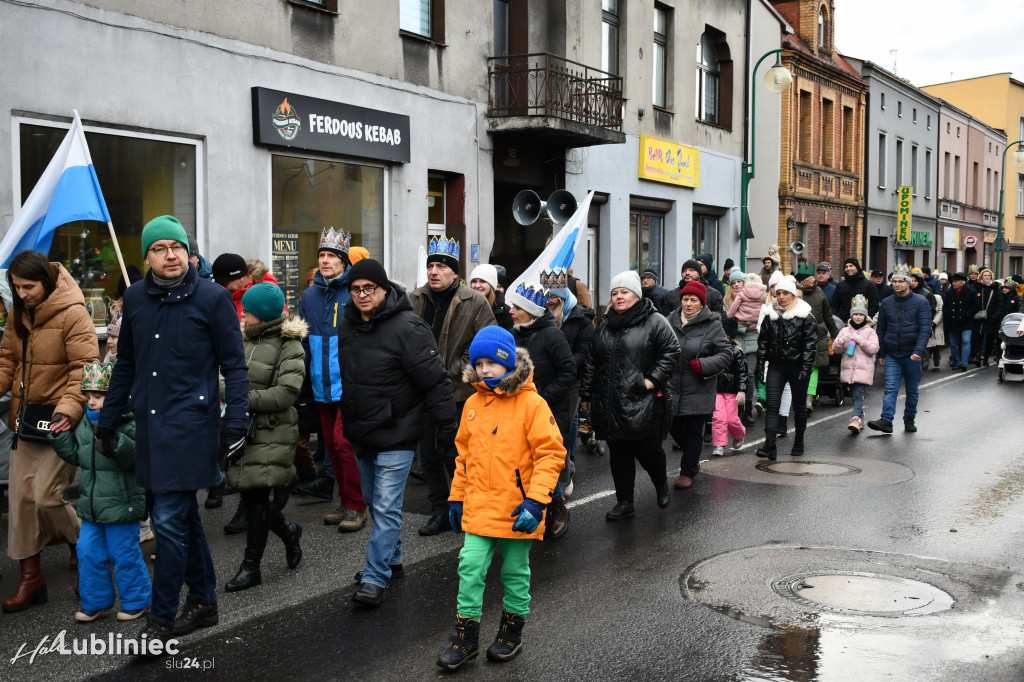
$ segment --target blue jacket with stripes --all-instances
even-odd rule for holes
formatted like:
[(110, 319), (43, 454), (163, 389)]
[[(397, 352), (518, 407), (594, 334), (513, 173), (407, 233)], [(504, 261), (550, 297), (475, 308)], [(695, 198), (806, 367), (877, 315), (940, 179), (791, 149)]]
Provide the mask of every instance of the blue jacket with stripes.
[(315, 273), (313, 285), (304, 291), (298, 313), (309, 325), (309, 333), (303, 344), (306, 356), (307, 374), (310, 378), (315, 401), (321, 403), (332, 403), (341, 401), (342, 391), (341, 374), (338, 351), (338, 326), (343, 318), (345, 305), (350, 299), (348, 288), (348, 269), (344, 274), (328, 283), (320, 272)]

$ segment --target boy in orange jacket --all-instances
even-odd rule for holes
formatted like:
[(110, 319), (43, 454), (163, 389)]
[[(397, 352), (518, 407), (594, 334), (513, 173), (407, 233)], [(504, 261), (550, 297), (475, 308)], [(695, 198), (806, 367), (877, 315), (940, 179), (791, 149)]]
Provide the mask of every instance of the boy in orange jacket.
[(533, 366), (527, 351), (517, 348), (513, 336), (497, 325), (480, 330), (469, 347), (471, 365), (462, 378), (477, 390), (466, 402), (456, 442), (458, 453), (450, 496), (450, 520), (454, 532), (467, 531), (460, 555), (456, 632), (436, 663), (451, 671), (477, 655), (485, 578), (496, 548), (500, 543), (502, 559), (501, 579), (505, 587), (504, 607), (497, 637), (486, 653), (492, 661), (509, 661), (521, 651), (522, 631), (529, 608), (529, 552), (533, 541), (542, 539), (544, 512), (563, 466), (566, 452), (554, 416), (532, 382)]

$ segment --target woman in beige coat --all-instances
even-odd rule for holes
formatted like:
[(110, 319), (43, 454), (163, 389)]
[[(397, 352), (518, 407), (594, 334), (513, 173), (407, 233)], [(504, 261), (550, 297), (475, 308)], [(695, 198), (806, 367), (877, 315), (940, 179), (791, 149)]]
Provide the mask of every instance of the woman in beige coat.
[[(0, 395), (11, 389), (10, 427), (15, 431), (22, 404), (54, 406), (50, 430), (57, 433), (74, 428), (84, 415), (84, 397), (80, 389), (84, 363), (98, 360), (97, 338), (80, 289), (65, 268), (58, 263), (50, 263), (43, 254), (24, 250), (10, 262), (8, 280), (14, 293), (13, 306), (0, 348)], [(72, 506), (63, 499), (64, 488), (73, 480), (75, 468), (59, 458), (50, 444), (18, 438), (11, 454), (9, 485), (9, 557), (20, 561), (21, 576), (14, 595), (2, 603), (3, 612), (17, 612), (47, 601), (46, 585), (40, 570), (40, 551), (48, 544), (68, 544), (72, 551), (72, 566), (76, 565), (73, 546), (77, 543), (80, 522)]]

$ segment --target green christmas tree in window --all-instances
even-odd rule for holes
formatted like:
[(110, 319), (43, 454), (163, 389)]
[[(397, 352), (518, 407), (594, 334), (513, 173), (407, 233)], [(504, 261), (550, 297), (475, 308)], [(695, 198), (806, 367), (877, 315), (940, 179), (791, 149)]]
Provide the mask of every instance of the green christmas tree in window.
[(92, 244), (89, 238), (90, 232), (86, 227), (81, 234), (81, 241), (79, 250), (71, 262), (70, 273), (82, 289), (90, 288), (96, 286), (103, 286), (102, 282), (106, 279), (106, 271), (98, 249)]

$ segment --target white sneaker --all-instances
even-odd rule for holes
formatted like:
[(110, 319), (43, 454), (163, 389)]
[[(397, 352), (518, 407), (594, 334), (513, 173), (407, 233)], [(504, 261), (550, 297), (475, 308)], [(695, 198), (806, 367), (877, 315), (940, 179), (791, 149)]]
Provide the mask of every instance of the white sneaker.
[(564, 489), (563, 494), (563, 498), (568, 498), (573, 494), (574, 484), (571, 478), (568, 486)]
[(713, 457), (714, 456), (724, 456), (725, 452), (724, 451), (724, 446), (715, 446), (712, 452)]
[(732, 450), (736, 451), (742, 449), (744, 445), (744, 438), (738, 439), (732, 439)]

